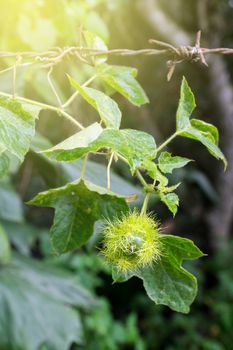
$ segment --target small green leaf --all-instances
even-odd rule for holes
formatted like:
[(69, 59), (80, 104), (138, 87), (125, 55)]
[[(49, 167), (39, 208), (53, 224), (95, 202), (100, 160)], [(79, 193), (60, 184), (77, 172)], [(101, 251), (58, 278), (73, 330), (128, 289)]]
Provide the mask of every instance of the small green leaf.
[(193, 94), (185, 78), (184, 76), (181, 84), (180, 97), (179, 103), (176, 116), (176, 127), (177, 131), (179, 131), (189, 126), (191, 124), (190, 123), (189, 119), (192, 113), (196, 106), (195, 99)]
[(177, 189), (180, 185), (182, 183), (180, 183), (170, 186), (164, 187), (164, 186), (160, 184), (156, 187), (163, 193), (168, 193), (172, 192)]
[(183, 167), (191, 161), (190, 159), (182, 157), (176, 156), (172, 156), (171, 153), (167, 152), (162, 152), (159, 157), (158, 161), (158, 165), (160, 169), (163, 173), (172, 173), (173, 170), (179, 168)]
[(183, 78), (181, 87), (181, 91), (179, 104), (176, 117), (176, 123), (177, 135), (183, 136), (189, 138), (196, 140), (202, 143), (214, 157), (223, 161), (225, 168), (227, 167), (227, 162), (225, 157), (221, 151), (218, 146), (218, 131), (216, 127), (211, 124), (202, 121), (197, 119), (189, 119), (196, 105), (194, 96), (185, 78)]
[(173, 214), (174, 217), (176, 215), (179, 204), (179, 199), (177, 195), (178, 194), (172, 193), (167, 193), (167, 194), (163, 192), (159, 192), (159, 195), (161, 200), (168, 208)]
[(148, 175), (153, 179), (155, 179), (157, 175), (158, 170), (157, 166), (153, 161), (153, 160), (146, 159), (142, 161), (141, 167), (142, 169), (147, 172)]
[(219, 140), (219, 133), (217, 128), (213, 125), (204, 121), (196, 119), (192, 118), (194, 119), (191, 119), (191, 126), (200, 131), (208, 137), (209, 137), (211, 141), (217, 145)]
[(2, 227), (1, 225), (0, 227), (0, 264), (8, 264), (11, 259), (11, 251), (9, 241), (7, 236), (5, 232)]
[(183, 260), (193, 260), (205, 256), (194, 244), (191, 240), (171, 235), (161, 235), (160, 239), (162, 254), (159, 260), (153, 263), (153, 265), (134, 271), (127, 273), (121, 273), (113, 269), (113, 278), (115, 282), (123, 282), (134, 276), (136, 276), (143, 280), (144, 287), (150, 299), (151, 299), (157, 304), (161, 304), (166, 305), (176, 312), (188, 313), (191, 305), (195, 298), (197, 291), (197, 282), (194, 276), (182, 267)]
[(116, 102), (108, 96), (102, 92), (92, 88), (84, 87), (78, 84), (75, 80), (70, 77), (69, 76), (69, 80), (73, 87), (77, 89), (83, 98), (97, 110), (100, 116), (102, 121), (104, 122), (107, 127), (112, 128), (119, 129), (121, 121), (121, 112)]
[(129, 67), (121, 66), (102, 65), (99, 70), (100, 72), (100, 76), (103, 80), (106, 83), (121, 94), (133, 104), (137, 106), (141, 106), (142, 105), (149, 102), (149, 100), (145, 93), (143, 89), (140, 85), (135, 78), (137, 75), (137, 70), (133, 68)]
[(153, 161), (149, 159), (145, 159), (142, 164), (141, 166), (143, 170), (145, 170), (150, 177), (154, 180), (155, 180), (160, 183), (161, 186), (163, 187), (167, 186), (168, 182), (168, 181), (167, 177), (162, 174), (159, 170), (157, 166)]
[(182, 136), (196, 140), (202, 143), (214, 157), (223, 161), (225, 168), (227, 167), (227, 162), (225, 156), (216, 144), (211, 132), (210, 133), (201, 131), (192, 126), (189, 126), (191, 127), (185, 129), (181, 134), (180, 132), (180, 136)]
[(89, 239), (93, 232), (93, 227), (95, 222), (101, 219), (114, 217), (116, 215), (127, 211), (128, 207), (123, 196), (118, 195), (108, 191), (104, 188), (95, 185), (87, 181), (79, 180), (79, 181), (67, 184), (66, 186), (40, 193), (32, 200), (28, 204), (44, 207), (51, 207), (55, 209), (55, 214), (54, 223), (50, 231), (51, 240), (54, 250), (57, 254), (61, 254), (79, 247), (85, 243)]
[(0, 99), (0, 149), (9, 151), (10, 153), (14, 155), (22, 161), (25, 155), (29, 149), (30, 144), (35, 132), (35, 121), (41, 109), (39, 107), (25, 103), (21, 103), (14, 99), (1, 96)]
[[(107, 46), (101, 38), (95, 34), (89, 31), (83, 31), (82, 33), (86, 42), (87, 47), (92, 49), (106, 51), (108, 50)], [(94, 64), (98, 65), (104, 63), (107, 59), (107, 55), (101, 54), (101, 55), (93, 57), (92, 60)]]
[(177, 206), (179, 205), (179, 201), (178, 196), (174, 193), (170, 193), (173, 191), (181, 184), (177, 184), (173, 186), (167, 187), (168, 183), (168, 178), (162, 174), (159, 170), (157, 166), (153, 161), (149, 160), (144, 160), (142, 164), (141, 163), (141, 168), (147, 172), (150, 177), (158, 183), (155, 188), (157, 190), (156, 192), (160, 198), (167, 206), (171, 212), (175, 215), (177, 211)]
[[(106, 148), (118, 153), (126, 159), (132, 169), (132, 173), (145, 159), (153, 159), (156, 152), (156, 146), (154, 138), (150, 135), (144, 132), (135, 130), (127, 129), (120, 130), (112, 129), (104, 129), (101, 133), (101, 127), (96, 123), (78, 133), (72, 136), (54, 147), (43, 152), (49, 157), (58, 161), (72, 161), (80, 158), (84, 155), (90, 152), (95, 152), (101, 149)], [(86, 134), (90, 135), (99, 134), (98, 138), (88, 144), (88, 139), (85, 138)]]

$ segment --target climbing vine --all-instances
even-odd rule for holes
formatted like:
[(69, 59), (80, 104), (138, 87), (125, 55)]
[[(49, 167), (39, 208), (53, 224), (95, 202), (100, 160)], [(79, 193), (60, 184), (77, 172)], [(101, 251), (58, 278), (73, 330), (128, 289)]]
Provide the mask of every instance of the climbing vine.
[[(176, 311), (187, 313), (197, 293), (197, 279), (182, 266), (183, 261), (200, 258), (204, 255), (190, 240), (176, 236), (163, 234), (157, 218), (150, 214), (150, 200), (154, 195), (161, 200), (175, 217), (179, 206), (179, 198), (175, 191), (181, 183), (169, 185), (168, 174), (188, 164), (191, 160), (168, 152), (166, 148), (176, 137), (184, 137), (200, 142), (212, 156), (222, 161), (227, 166), (226, 160), (218, 145), (219, 135), (216, 127), (192, 116), (196, 105), (193, 93), (186, 79), (182, 79), (178, 107), (176, 113), (176, 129), (172, 135), (159, 146), (153, 136), (143, 131), (121, 128), (122, 113), (117, 103), (105, 92), (91, 87), (92, 83), (97, 80), (113, 92), (117, 92), (134, 105), (139, 107), (149, 102), (147, 95), (137, 80), (137, 70), (131, 67), (108, 64), (109, 54), (153, 54), (159, 51), (155, 49), (133, 52), (129, 50), (109, 50), (103, 40), (90, 32), (82, 31), (82, 46), (53, 50), (42, 53), (4, 53), (0, 56), (17, 58), (15, 62), (9, 69), (13, 72), (12, 95), (0, 91), (0, 114), (1, 118), (0, 137), (0, 173), (2, 177), (8, 170), (10, 156), (15, 156), (21, 163), (29, 150), (34, 137), (36, 120), (42, 110), (54, 111), (73, 125), (77, 130), (68, 138), (51, 147), (40, 151), (41, 157), (57, 162), (73, 162), (83, 159), (83, 166), (79, 178), (75, 181), (58, 188), (54, 188), (38, 194), (26, 204), (41, 207), (49, 207), (54, 209), (54, 221), (50, 231), (50, 237), (54, 253), (59, 255), (79, 248), (87, 243), (93, 234), (95, 223), (102, 221), (103, 226), (99, 249), (112, 269), (112, 274), (114, 282), (123, 282), (134, 276), (142, 279), (147, 295), (157, 304), (164, 304)], [(17, 72), (20, 67), (39, 63), (48, 70), (47, 81), (57, 101), (57, 106), (47, 104), (18, 96), (16, 89)], [(53, 68), (67, 56), (92, 67), (95, 73), (83, 84), (67, 74), (68, 83), (73, 87), (73, 95), (63, 104), (53, 81)], [(139, 179), (144, 200), (141, 209), (133, 205), (137, 197), (133, 192), (125, 196), (112, 192), (111, 181), (112, 167), (115, 162), (124, 162), (130, 170), (132, 176)], [(203, 55), (206, 51), (200, 48), (200, 34), (199, 32), (195, 49), (191, 47), (181, 50), (157, 41), (152, 42), (163, 46), (163, 53), (168, 53), (174, 56), (170, 63), (168, 77), (170, 79), (177, 63), (186, 59), (206, 63)], [(69, 107), (78, 94), (96, 110), (96, 122), (83, 126), (70, 112)], [(86, 168), (90, 158), (98, 154), (107, 160), (105, 176), (107, 186), (101, 187), (86, 179)], [(6, 265), (10, 260), (10, 255), (6, 254), (2, 262)], [(25, 57), (30, 60), (24, 62)]]

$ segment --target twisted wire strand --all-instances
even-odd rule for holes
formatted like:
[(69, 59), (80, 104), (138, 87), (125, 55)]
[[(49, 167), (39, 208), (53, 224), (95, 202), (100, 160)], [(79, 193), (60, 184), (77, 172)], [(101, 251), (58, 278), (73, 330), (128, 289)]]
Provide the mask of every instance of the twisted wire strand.
[[(156, 55), (166, 55), (172, 57), (167, 61), (168, 71), (168, 79), (170, 80), (174, 72), (176, 65), (185, 61), (193, 63), (198, 62), (207, 66), (208, 66), (205, 57), (206, 54), (221, 54), (226, 55), (233, 54), (233, 48), (202, 48), (200, 45), (201, 31), (198, 31), (196, 38), (196, 42), (194, 46), (189, 46), (191, 45), (175, 47), (169, 43), (153, 39), (149, 39), (149, 43), (154, 45), (158, 48), (152, 48), (132, 50), (128, 49), (117, 49), (103, 50), (79, 46), (71, 46), (62, 48), (56, 47), (44, 52), (35, 52), (31, 51), (23, 52), (0, 52), (0, 58), (7, 58), (11, 57), (17, 60), (21, 59), (17, 66), (29, 65), (35, 63), (41, 63), (43, 68), (50, 68), (62, 62), (65, 57), (74, 56), (84, 63), (89, 63), (88, 58), (106, 55), (127, 56), (138, 56), (143, 55), (147, 56)], [(0, 72), (5, 72), (8, 68)], [(29, 62), (22, 62), (26, 60)]]

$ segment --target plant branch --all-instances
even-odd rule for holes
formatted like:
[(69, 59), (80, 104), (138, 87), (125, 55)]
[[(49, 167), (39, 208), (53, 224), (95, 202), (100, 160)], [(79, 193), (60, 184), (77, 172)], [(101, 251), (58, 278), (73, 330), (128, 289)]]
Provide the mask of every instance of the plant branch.
[[(138, 169), (137, 169), (135, 173), (141, 183), (143, 187), (148, 187), (148, 183), (145, 180)], [(117, 157), (119, 158), (129, 165), (129, 164), (127, 160), (127, 159), (117, 153)]]
[[(54, 106), (29, 99), (23, 97), (15, 96), (15, 100), (19, 100), (17, 101), (28, 103), (42, 108), (42, 109), (55, 111), (58, 115), (62, 115), (63, 116), (73, 124), (76, 126), (78, 126), (79, 129), (84, 129), (84, 126), (80, 123), (72, 116), (63, 110), (59, 107)], [(13, 95), (11, 94), (0, 92), (0, 96), (4, 96), (6, 97), (13, 98)]]
[(150, 193), (147, 193), (145, 196), (142, 208), (141, 207), (141, 211), (140, 215), (142, 215), (146, 214), (148, 206), (150, 195)]
[(51, 75), (53, 70), (53, 67), (51, 67), (48, 72), (47, 77), (48, 82), (56, 98), (59, 105), (59, 107), (63, 108), (62, 107), (62, 102), (59, 96), (53, 83), (51, 79)]
[(114, 158), (114, 152), (112, 152), (108, 163), (107, 170), (107, 190), (110, 191), (111, 185), (111, 168), (112, 162)]
[(179, 132), (176, 132), (173, 134), (165, 141), (157, 148), (157, 152), (159, 152), (165, 147), (175, 138), (179, 135)]
[(136, 170), (136, 174), (139, 180), (143, 186), (143, 187), (147, 187), (149, 185), (147, 183), (141, 174), (139, 170)]

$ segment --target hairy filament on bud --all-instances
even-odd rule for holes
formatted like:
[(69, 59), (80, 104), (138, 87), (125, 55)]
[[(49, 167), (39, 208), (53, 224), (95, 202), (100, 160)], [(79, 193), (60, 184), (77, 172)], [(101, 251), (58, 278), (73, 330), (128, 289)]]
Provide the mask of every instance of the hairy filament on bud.
[(136, 211), (128, 213), (122, 217), (114, 220), (112, 222), (108, 222), (103, 231), (104, 237), (102, 251), (108, 262), (122, 271), (127, 271), (134, 270), (140, 267), (144, 267), (152, 264), (152, 263), (160, 258), (162, 249), (159, 239), (159, 235), (160, 231), (158, 222), (145, 213), (139, 213)]

